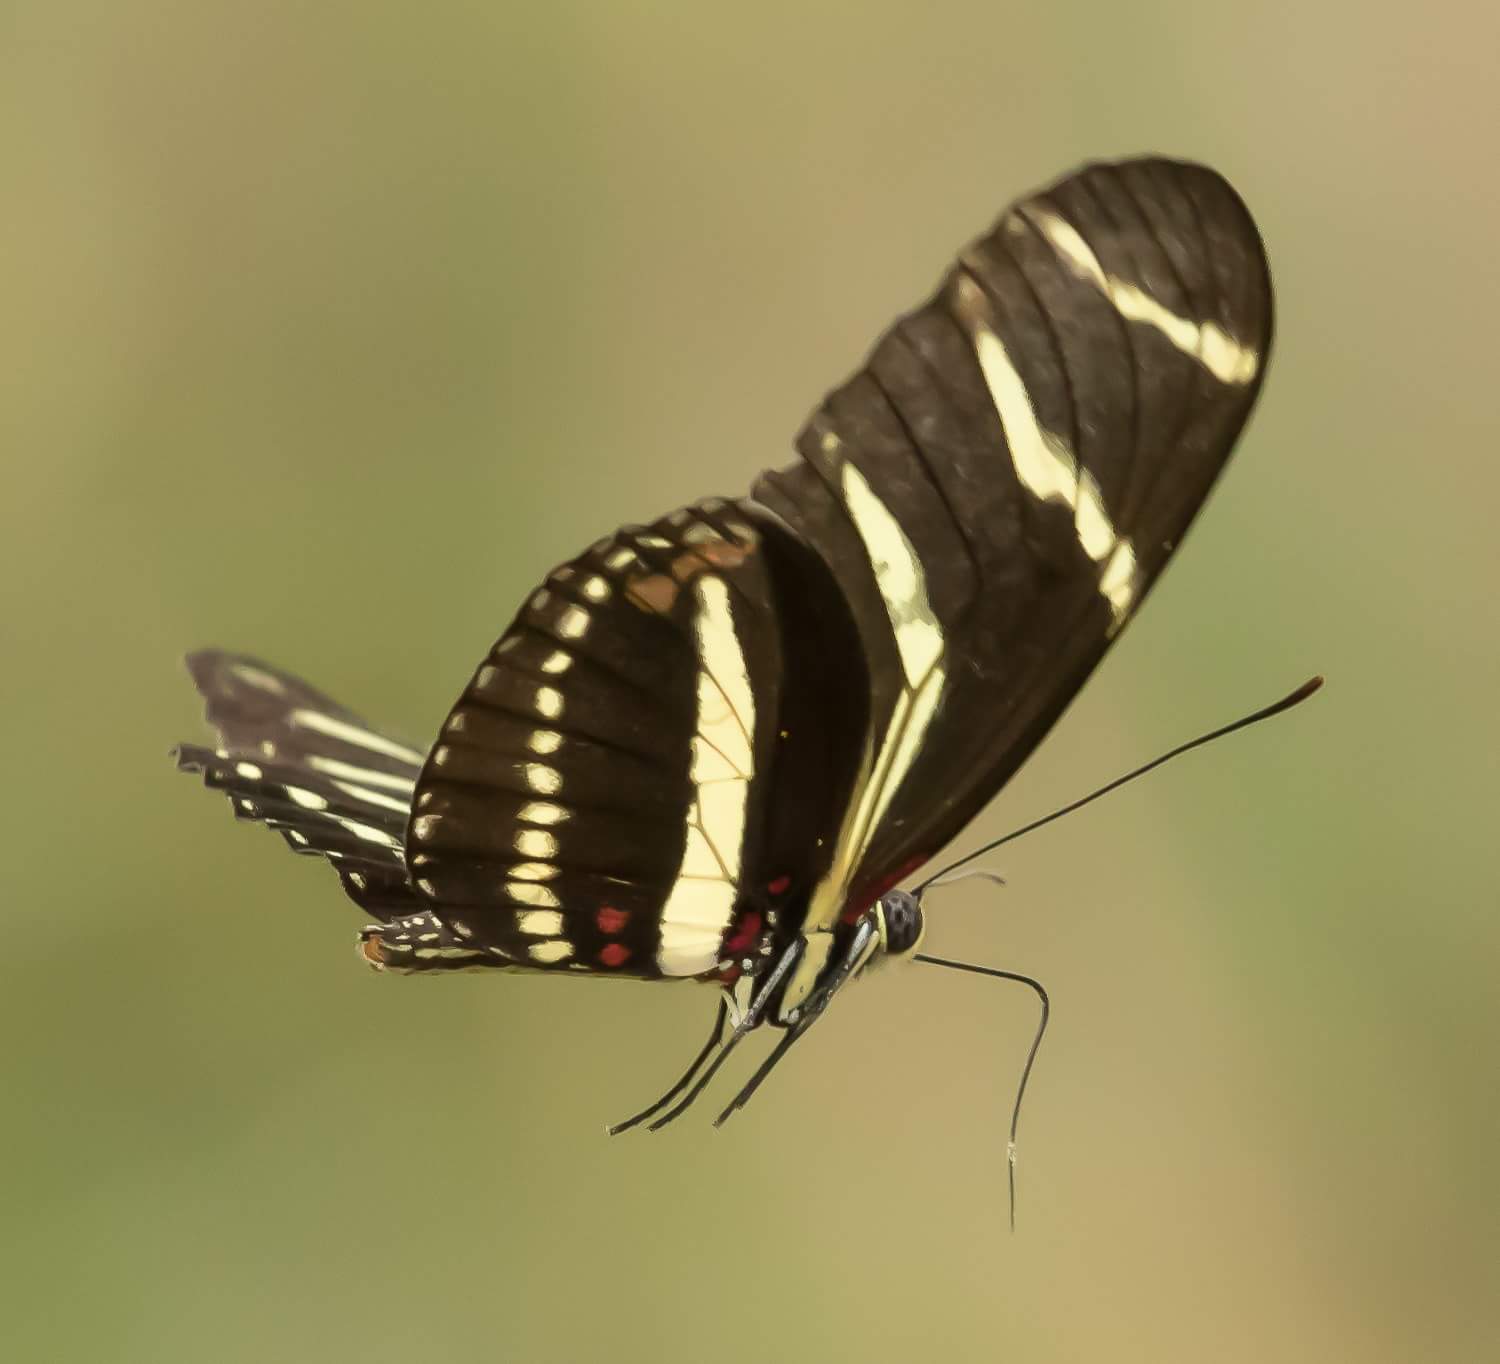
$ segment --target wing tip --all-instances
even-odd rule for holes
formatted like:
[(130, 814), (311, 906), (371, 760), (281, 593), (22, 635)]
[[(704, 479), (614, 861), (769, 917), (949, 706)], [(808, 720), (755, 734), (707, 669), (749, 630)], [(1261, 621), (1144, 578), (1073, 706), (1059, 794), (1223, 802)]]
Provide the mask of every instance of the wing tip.
[(182, 657), (182, 662), (189, 675), (200, 691), (222, 665), (223, 660), (231, 656), (225, 650), (212, 647), (204, 647), (187, 651)]

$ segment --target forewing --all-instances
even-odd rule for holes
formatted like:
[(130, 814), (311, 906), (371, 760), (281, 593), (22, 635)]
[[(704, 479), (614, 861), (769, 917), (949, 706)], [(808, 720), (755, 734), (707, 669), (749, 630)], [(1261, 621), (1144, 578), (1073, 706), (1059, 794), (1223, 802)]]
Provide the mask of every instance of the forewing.
[(1220, 176), (1202, 167), (1153, 159), (1087, 167), (1010, 208), (990, 233), (966, 250), (928, 303), (898, 321), (880, 341), (862, 370), (829, 396), (799, 437), (800, 464), (764, 475), (753, 494), (817, 551), (850, 605), (869, 672), (870, 716), (862, 767), (830, 867), (813, 894), (807, 924), (816, 929), (867, 903), (954, 837), (1031, 752), (1138, 607), (1220, 473), (1258, 391), (1272, 334), (1269, 275), (1258, 234), (1243, 204)]

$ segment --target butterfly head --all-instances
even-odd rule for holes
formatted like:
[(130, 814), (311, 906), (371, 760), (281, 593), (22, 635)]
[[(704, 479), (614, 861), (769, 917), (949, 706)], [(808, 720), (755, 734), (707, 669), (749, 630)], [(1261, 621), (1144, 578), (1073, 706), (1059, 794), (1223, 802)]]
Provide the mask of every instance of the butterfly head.
[(891, 890), (881, 897), (873, 910), (881, 948), (884, 955), (893, 958), (908, 956), (919, 947), (925, 931), (925, 921), (920, 899), (912, 893), (901, 890)]

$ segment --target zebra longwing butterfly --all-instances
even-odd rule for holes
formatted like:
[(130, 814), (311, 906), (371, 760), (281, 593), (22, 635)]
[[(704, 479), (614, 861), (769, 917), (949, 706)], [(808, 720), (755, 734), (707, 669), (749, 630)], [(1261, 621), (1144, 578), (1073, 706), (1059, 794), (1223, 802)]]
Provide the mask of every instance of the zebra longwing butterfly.
[[(377, 921), (360, 934), (360, 954), (377, 969), (425, 973), (472, 969), (707, 981), (724, 988), (715, 1030), (698, 1061), (722, 1057), (759, 1022), (786, 1028), (777, 1057), (870, 961), (913, 952), (923, 924), (918, 898), (894, 888), (973, 819), (1037, 745), (1142, 601), (1214, 484), (1254, 403), (1273, 330), (1269, 272), (1254, 222), (1229, 184), (1205, 167), (1151, 158), (1088, 166), (1019, 201), (958, 258), (931, 299), (890, 327), (856, 375), (830, 394), (799, 435), (796, 462), (762, 474), (747, 497), (703, 501), (603, 539), (550, 574), (478, 667), (428, 751), (402, 744), (293, 677), (246, 657), (208, 650), (188, 658), (219, 745), (178, 749), (178, 764), (228, 793), (237, 814), (280, 830), (296, 849), (328, 859), (354, 902)], [(640, 1117), (653, 1115), (685, 1088), (694, 1071)]]

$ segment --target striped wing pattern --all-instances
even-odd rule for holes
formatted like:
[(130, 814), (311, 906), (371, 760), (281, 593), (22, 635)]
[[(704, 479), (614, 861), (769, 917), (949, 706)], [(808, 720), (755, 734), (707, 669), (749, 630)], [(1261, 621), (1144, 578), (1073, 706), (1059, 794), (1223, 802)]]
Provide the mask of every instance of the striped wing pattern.
[(334, 863), (350, 895), (385, 923), (366, 932), (362, 951), (374, 964), (408, 970), (482, 967), (731, 981), (801, 934), (824, 947), (804, 954), (787, 994), (804, 997), (836, 931), (960, 831), (1033, 750), (1136, 610), (1207, 496), (1249, 414), (1264, 372), (1273, 328), (1268, 270), (1254, 223), (1229, 185), (1205, 167), (1147, 159), (1086, 167), (1009, 208), (992, 231), (964, 251), (930, 300), (892, 325), (859, 371), (825, 399), (797, 439), (798, 462), (763, 475), (741, 501), (710, 500), (605, 539), (549, 575), (475, 673), (425, 759), (299, 682), (251, 660), (210, 651), (189, 661), (220, 738), (217, 749), (182, 748), (179, 761), (229, 793), (237, 809)]
[(697, 976), (717, 970), (731, 933), (747, 849), (758, 846), (763, 805), (756, 780), (774, 749), (783, 662), (759, 531), (728, 502), (708, 502), (672, 514), (649, 527), (624, 529), (553, 572), (492, 650), (451, 713), (419, 783), (408, 839), (410, 870), (417, 890), (461, 936), (498, 962), (544, 969), (583, 969), (644, 978)]
[(422, 753), (374, 728), (359, 716), (294, 677), (251, 657), (204, 649), (188, 656), (189, 673), (206, 703), (206, 717), (218, 736), (215, 748), (185, 744), (174, 750), (179, 769), (201, 774), (207, 787), (226, 793), (237, 816), (280, 832), (295, 852), (321, 856), (334, 866), (350, 896), (368, 912), (384, 920), (420, 908), (407, 887), (404, 838)]
[(829, 396), (799, 437), (800, 464), (762, 476), (753, 493), (818, 552), (853, 609), (870, 674), (871, 716), (861, 773), (828, 873), (813, 890), (805, 926), (816, 931), (863, 907), (954, 837), (1032, 751), (1136, 609), (1203, 502), (1248, 415), (1263, 373), (1271, 332), (1269, 276), (1257, 233), (1243, 205), (1220, 176), (1202, 167), (1154, 160), (1088, 167), (1009, 209), (991, 232), (966, 250), (930, 300), (889, 329), (861, 371)]

